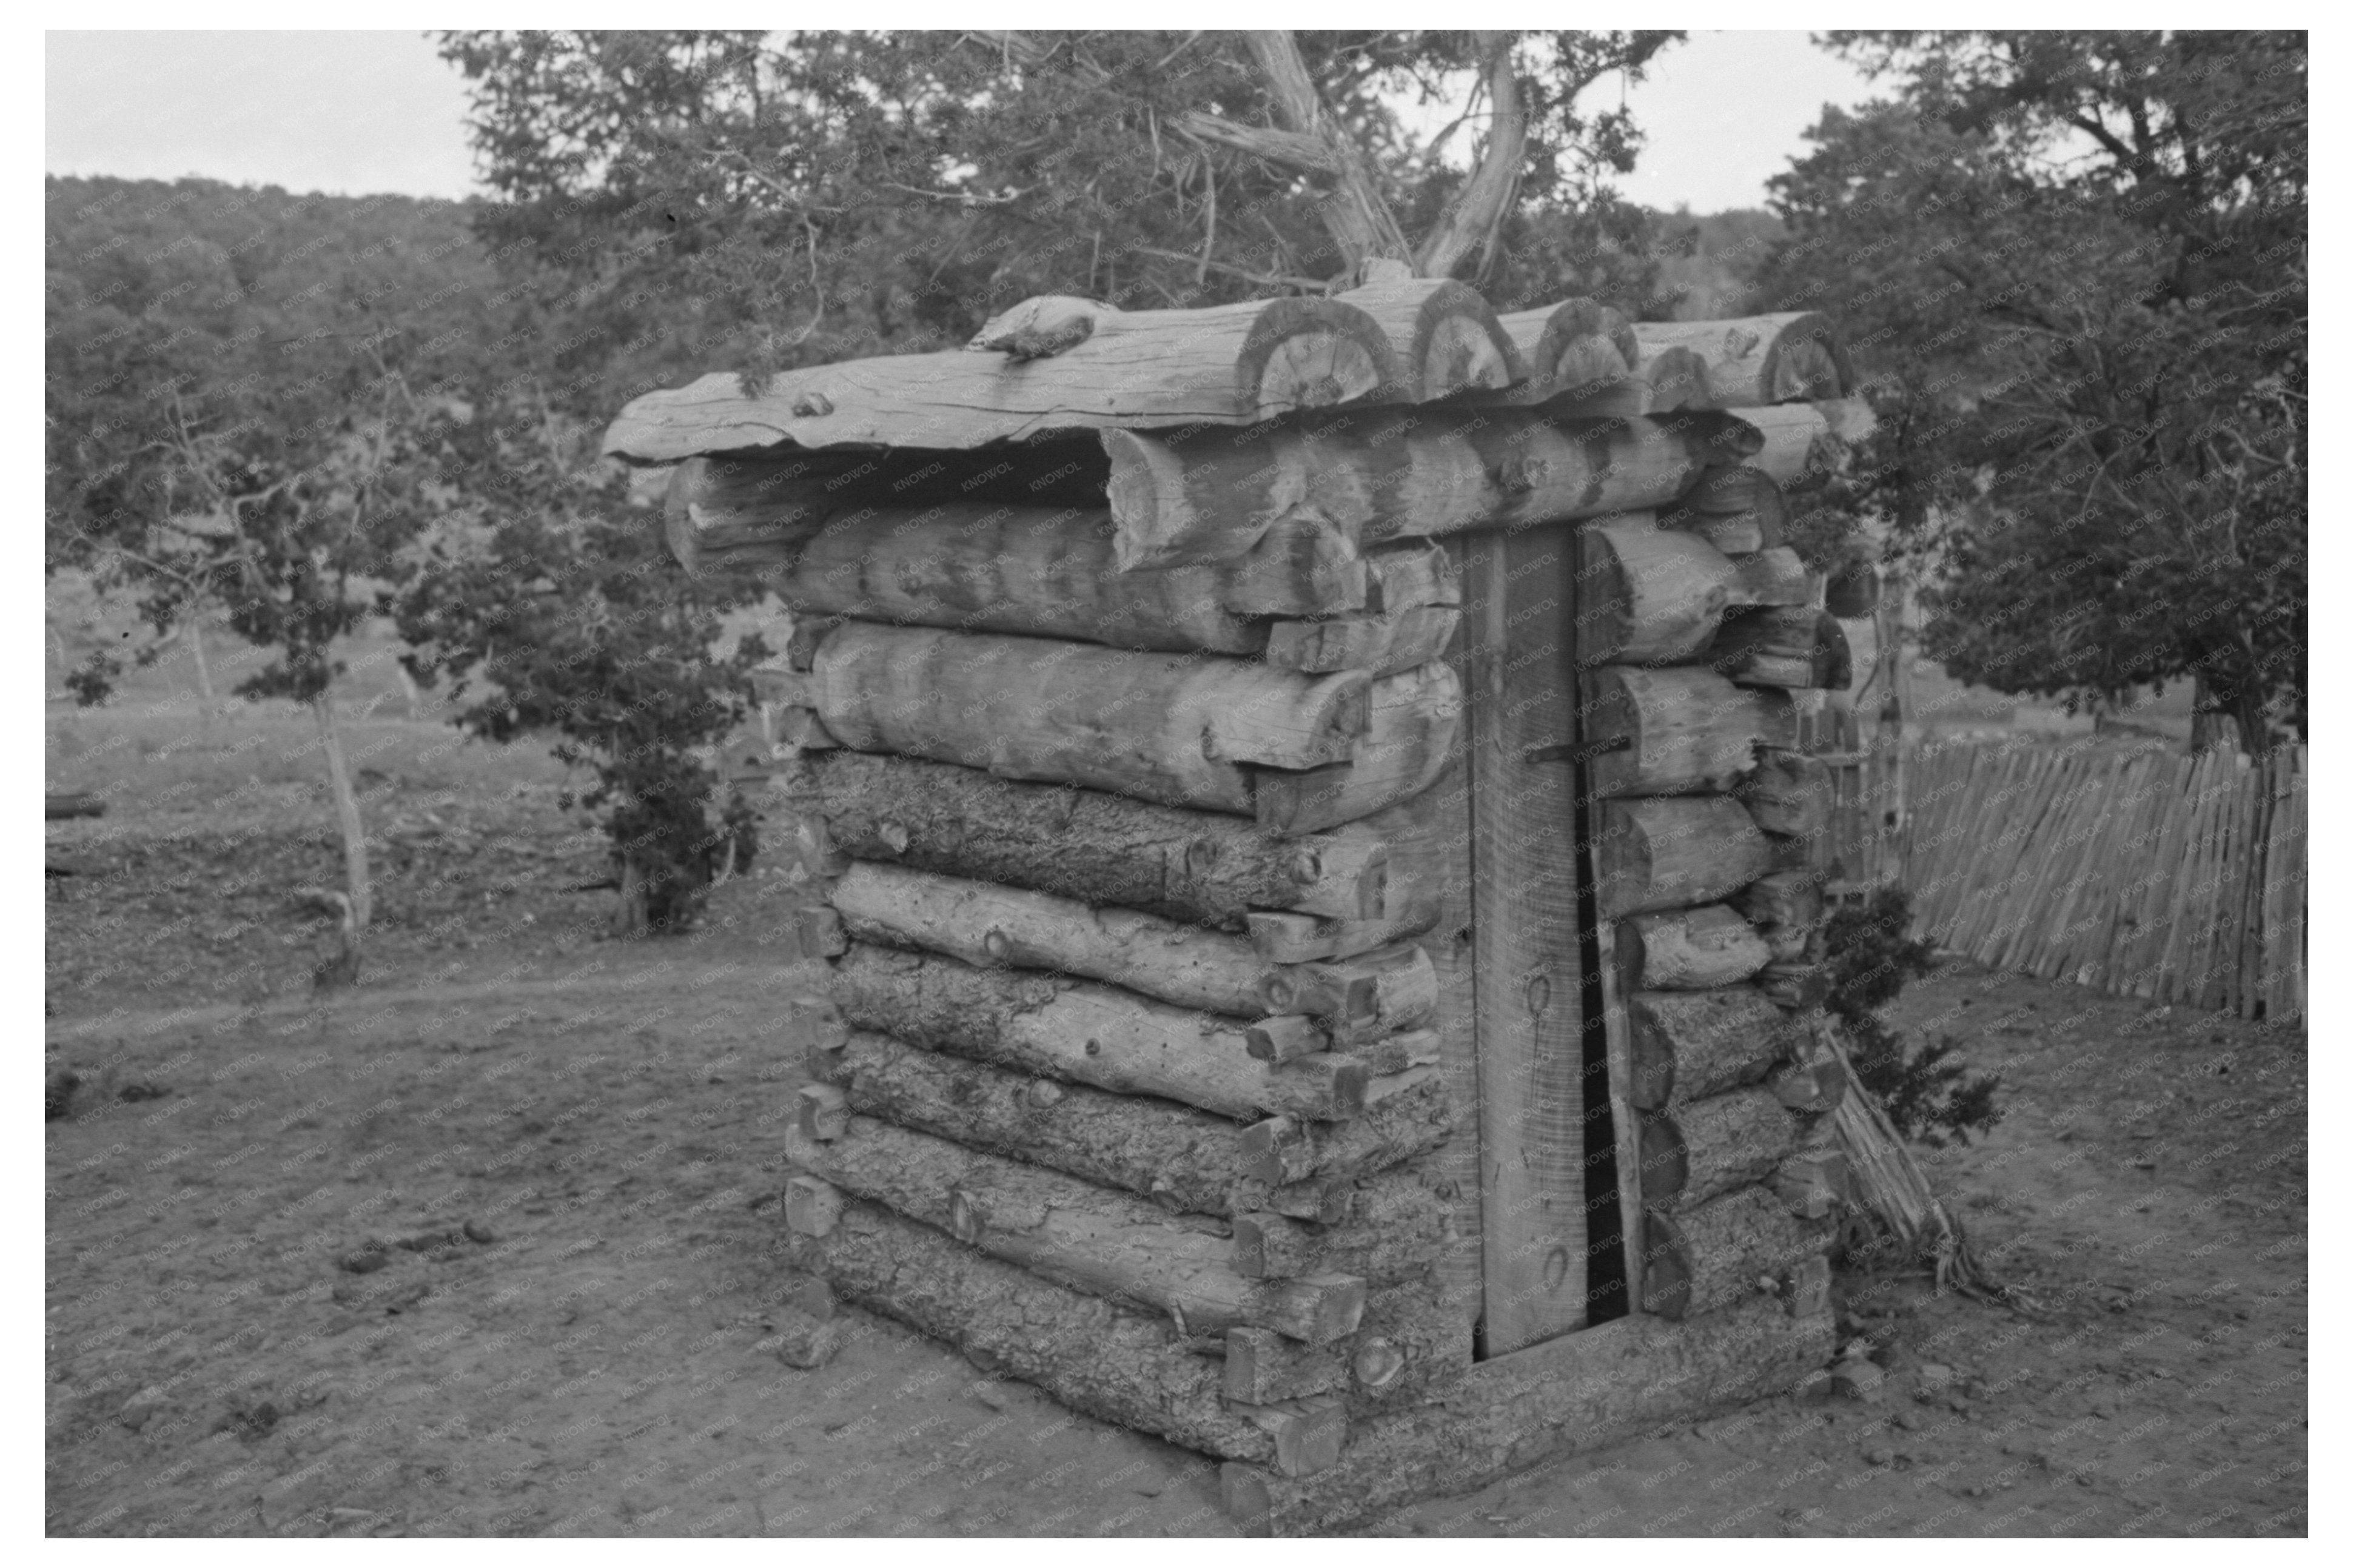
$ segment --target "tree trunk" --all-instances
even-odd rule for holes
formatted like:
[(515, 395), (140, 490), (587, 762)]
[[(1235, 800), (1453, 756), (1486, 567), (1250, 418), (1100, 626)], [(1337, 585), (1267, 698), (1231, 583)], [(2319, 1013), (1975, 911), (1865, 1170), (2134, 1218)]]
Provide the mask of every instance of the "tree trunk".
[(351, 935), (349, 942), (355, 966), (358, 943), (370, 925), (372, 915), (372, 892), (365, 837), (333, 706), (332, 686), (313, 698), (311, 704), (328, 766), (330, 784), (342, 837), (347, 893), (351, 902)]
[(625, 851), (619, 855), (619, 888), (617, 907), (614, 917), (613, 934), (618, 939), (634, 940), (647, 936), (650, 931), (647, 880), (636, 857)]
[(183, 622), (199, 692), (202, 719), (206, 725), (210, 724), (218, 711), (218, 703), (206, 650), (202, 625), (202, 605), (200, 602), (188, 606)]
[(404, 693), (408, 718), (413, 721), (422, 720), (422, 692), (406, 668), (395, 660), (393, 668)]
[(1408, 262), (1413, 253), (1381, 195), (1362, 148), (1333, 120), (1289, 30), (1255, 30), (1243, 33), (1244, 42), (1266, 83), (1276, 119), (1286, 131), (1314, 139), (1324, 149), (1325, 167), (1339, 187), (1333, 196), (1316, 205), (1337, 249), (1342, 270), (1356, 272), (1366, 259), (1384, 257)]

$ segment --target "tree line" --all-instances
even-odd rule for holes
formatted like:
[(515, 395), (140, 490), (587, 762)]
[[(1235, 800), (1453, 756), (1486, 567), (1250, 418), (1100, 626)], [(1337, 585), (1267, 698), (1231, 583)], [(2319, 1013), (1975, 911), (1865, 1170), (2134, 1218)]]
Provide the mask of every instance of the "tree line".
[[(442, 54), (465, 77), (488, 200), (341, 202), (198, 183), (47, 183), (47, 557), (132, 595), (159, 634), (207, 603), (273, 658), (239, 689), (310, 703), (334, 773), (334, 644), (366, 615), (392, 615), (419, 679), (452, 681), (469, 730), (498, 741), (542, 731), (594, 772), (635, 927), (662, 928), (690, 915), (716, 857), (752, 851), (749, 816), (691, 752), (743, 721), (756, 645), (718, 654), (719, 616), (757, 590), (677, 572), (593, 455), (596, 434), (628, 396), (729, 363), (752, 375), (840, 358), (955, 346), (1004, 305), (1046, 292), (1158, 309), (1346, 287), (1375, 259), (1471, 281), (1505, 309), (1584, 293), (1646, 316), (1814, 308), (1839, 317), (1858, 346), (1881, 431), (1817, 511), (1850, 522), (1807, 545), (1825, 557), (1867, 531), (1922, 584), (1926, 651), (1967, 680), (2099, 706), (2149, 683), (2189, 679), (2253, 747), (2302, 726), (2305, 662), (2305, 44), (2301, 34), (1881, 33), (1829, 36), (1890, 89), (1854, 112), (1827, 110), (1764, 215), (1738, 222), (1662, 218), (1617, 195), (1642, 135), (1605, 84), (1635, 79), (1681, 37), (1671, 32), (444, 33)], [(364, 844), (347, 813), (354, 924), (365, 926)]]

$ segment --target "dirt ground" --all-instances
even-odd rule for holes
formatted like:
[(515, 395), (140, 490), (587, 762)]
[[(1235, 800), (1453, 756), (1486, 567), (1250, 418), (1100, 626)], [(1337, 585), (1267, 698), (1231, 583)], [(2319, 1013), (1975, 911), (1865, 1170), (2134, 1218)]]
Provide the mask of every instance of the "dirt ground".
[[(86, 1080), (47, 1132), (47, 1520), (53, 1535), (1227, 1535), (1207, 1460), (1080, 1417), (889, 1322), (848, 1310), (848, 1348), (821, 1371), (785, 1366), (768, 1323), (787, 1279), (776, 1254), (783, 1120), (802, 1071), (784, 1004), (810, 982), (782, 943), (799, 889), (765, 864), (722, 889), (703, 932), (634, 946), (598, 938), (611, 893), (565, 890), (602, 871), (596, 841), (555, 810), (545, 776), (495, 790), (385, 761), (370, 822), (384, 837), (382, 929), (366, 985), (320, 1004), (304, 988), (327, 934), (287, 905), (288, 886), (332, 883), (335, 852), (316, 788), (258, 776), (235, 809), (136, 795), (102, 822), (52, 825), (48, 943), (48, 1060)], [(1971, 1065), (2004, 1074), (2006, 1121), (1980, 1143), (1927, 1156), (1993, 1273), (2021, 1289), (2031, 1312), (1936, 1295), (1922, 1278), (1842, 1279), (1844, 1333), (1877, 1342), (1891, 1376), (1876, 1402), (1770, 1403), (1531, 1471), (1472, 1496), (1406, 1509), (1366, 1532), (1463, 1535), (2301, 1535), (2306, 1528), (2306, 1111), (2304, 1035), (1950, 966), (1902, 999), (1904, 1022), (1956, 1037)]]

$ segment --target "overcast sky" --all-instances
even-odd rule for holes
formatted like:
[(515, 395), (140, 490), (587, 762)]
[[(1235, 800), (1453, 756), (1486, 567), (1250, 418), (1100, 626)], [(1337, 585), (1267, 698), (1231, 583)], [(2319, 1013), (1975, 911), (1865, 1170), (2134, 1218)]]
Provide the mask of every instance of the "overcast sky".
[[(46, 171), (171, 180), (184, 174), (347, 195), (389, 192), (458, 198), (476, 190), (462, 121), (467, 103), (460, 80), (422, 34), (386, 32), (50, 32), (47, 37)], [(1861, 77), (1798, 32), (1708, 32), (1667, 51), (1647, 81), (1626, 94), (1649, 138), (1641, 165), (1621, 185), (1629, 198), (1667, 210), (1683, 204), (1701, 213), (1763, 204), (1766, 177), (1785, 168), (1826, 100), (1851, 106), (1871, 94)], [(1614, 78), (1589, 90), (1609, 99), (1620, 90)]]

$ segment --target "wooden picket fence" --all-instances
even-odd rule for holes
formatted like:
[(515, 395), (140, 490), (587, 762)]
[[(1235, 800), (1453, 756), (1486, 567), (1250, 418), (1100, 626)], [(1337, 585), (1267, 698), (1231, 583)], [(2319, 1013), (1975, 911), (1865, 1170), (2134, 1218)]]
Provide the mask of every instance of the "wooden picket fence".
[(2280, 1020), (2306, 1010), (2306, 772), (2305, 748), (2282, 748), (2258, 760), (2225, 752), (2192, 757), (2150, 749), (1970, 744), (1925, 748), (1905, 755), (1900, 772), (1888, 758), (1839, 757), (1841, 861), (1832, 873), (1855, 890), (1900, 880), (1911, 892), (1915, 933), (1995, 967), (2093, 986), (2109, 993)]

